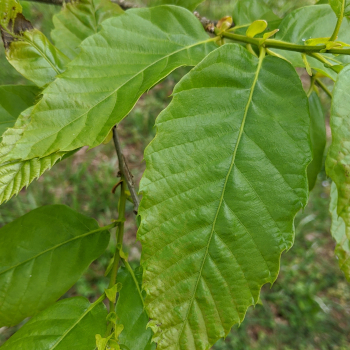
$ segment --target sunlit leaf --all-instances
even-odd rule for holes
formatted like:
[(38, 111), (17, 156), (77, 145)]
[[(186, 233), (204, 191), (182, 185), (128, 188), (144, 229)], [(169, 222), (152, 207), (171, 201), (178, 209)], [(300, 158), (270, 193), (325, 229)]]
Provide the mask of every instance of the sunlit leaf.
[[(329, 150), (326, 161), (326, 169), (327, 175), (334, 181), (338, 193), (333, 189), (331, 212), (333, 222), (332, 233), (338, 243), (337, 248), (338, 257), (343, 270), (349, 279), (350, 263), (349, 249), (350, 227), (350, 116), (349, 112), (350, 106), (350, 92), (349, 88), (350, 80), (350, 66), (346, 66), (339, 74), (337, 81), (333, 90), (333, 95), (330, 124), (332, 132), (332, 143)], [(333, 208), (337, 205), (337, 209)]]
[(113, 3), (109, 0), (81, 0), (69, 3), (65, 3), (61, 11), (53, 17), (54, 28), (51, 33), (51, 36), (56, 46), (71, 59), (75, 57), (80, 51), (79, 46), (84, 39), (98, 32), (101, 28), (101, 23), (106, 19), (117, 16), (123, 13), (122, 9), (118, 5)]
[(172, 103), (157, 118), (157, 135), (145, 152), (146, 170), (140, 186), (143, 196), (140, 211), (142, 219), (138, 237), (142, 244), (143, 287), (147, 294), (145, 303), (149, 316), (161, 331), (155, 335), (158, 349), (208, 349), (221, 337), (227, 335), (233, 325), (242, 321), (249, 306), (258, 302), (261, 286), (266, 283), (273, 283), (278, 276), (281, 252), (291, 247), (294, 237), (293, 219), (296, 213), (307, 203), (308, 193), (306, 169), (311, 159), (309, 140), (309, 114), (307, 98), (295, 69), (287, 62), (276, 57), (262, 56), (260, 60), (238, 44), (227, 44), (210, 54), (175, 86)]
[(103, 142), (114, 125), (122, 120), (129, 112), (142, 94), (175, 69), (184, 65), (195, 65), (217, 46), (214, 43), (215, 38), (210, 38), (196, 17), (184, 8), (172, 6), (162, 6), (153, 8), (131, 9), (121, 16), (105, 20), (102, 31), (86, 39), (82, 44), (82, 53), (70, 63), (66, 71), (44, 90), (43, 97), (31, 114), (31, 121), (16, 144), (7, 145), (4, 141), (0, 144), (0, 163), (19, 159), (23, 160), (46, 156), (59, 151), (68, 151), (87, 145), (94, 147)]

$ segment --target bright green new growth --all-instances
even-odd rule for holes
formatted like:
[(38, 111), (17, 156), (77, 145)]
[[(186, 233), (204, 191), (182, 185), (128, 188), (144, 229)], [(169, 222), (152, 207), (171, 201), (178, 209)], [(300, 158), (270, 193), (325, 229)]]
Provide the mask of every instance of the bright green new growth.
[[(102, 31), (86, 39), (81, 45), (82, 53), (68, 65), (67, 70), (45, 89), (43, 97), (31, 114), (31, 122), (24, 131), (22, 136), (7, 154), (1, 153), (0, 159), (1, 163), (18, 159), (24, 160), (46, 156), (59, 151), (68, 151), (87, 145), (94, 147), (103, 142), (114, 125), (122, 120), (134, 106), (140, 96), (176, 68), (185, 65), (197, 65), (209, 52), (215, 48), (214, 39), (210, 38), (194, 15), (185, 9), (172, 6), (163, 6), (149, 9), (140, 9), (130, 10), (122, 15), (104, 22)], [(125, 51), (125, 47), (132, 47), (131, 52)], [(8, 147), (3, 141), (0, 148)]]
[(43, 349), (48, 350), (95, 350), (95, 334), (104, 334), (106, 331), (106, 323), (107, 311), (104, 305), (99, 301), (93, 304), (83, 297), (76, 297), (62, 300), (43, 311), (34, 317), (26, 324), (12, 337), (2, 347), (3, 350), (16, 350), (20, 349), (33, 350)]
[(65, 206), (55, 205), (36, 209), (0, 229), (0, 327), (15, 325), (27, 317), (32, 316), (56, 301), (60, 297), (76, 282), (91, 262), (99, 257), (107, 247), (110, 236), (108, 231), (100, 229), (96, 221), (80, 214)]
[(262, 54), (260, 60), (240, 46), (228, 44), (210, 54), (175, 87), (173, 100), (169, 106), (157, 119), (157, 136), (144, 152), (147, 167), (141, 183), (143, 198), (140, 209), (142, 220), (138, 235), (143, 247), (142, 262), (144, 269), (143, 287), (147, 293), (146, 308), (151, 318), (160, 326), (161, 332), (156, 335), (157, 349), (181, 350), (206, 349), (228, 333), (233, 325), (242, 321), (248, 307), (258, 301), (261, 285), (275, 282), (279, 269), (279, 261), (282, 251), (291, 247), (294, 238), (293, 220), (295, 215), (306, 203), (308, 195), (306, 168), (311, 159), (309, 140), (309, 119), (308, 102), (299, 78), (292, 66), (283, 60)]
[(51, 31), (51, 36), (57, 48), (67, 55), (72, 60), (80, 51), (79, 46), (83, 40), (92, 35), (97, 33), (101, 28), (101, 23), (108, 18), (115, 17), (123, 13), (122, 9), (117, 5), (108, 0), (80, 0), (82, 1), (64, 4), (63, 8), (60, 13), (56, 14), (53, 18), (55, 29)]

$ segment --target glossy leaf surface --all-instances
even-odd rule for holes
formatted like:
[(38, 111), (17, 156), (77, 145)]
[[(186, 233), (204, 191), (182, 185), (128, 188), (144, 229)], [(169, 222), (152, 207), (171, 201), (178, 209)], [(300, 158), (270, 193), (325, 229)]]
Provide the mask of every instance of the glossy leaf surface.
[(326, 137), (325, 116), (321, 102), (319, 97), (314, 91), (309, 98), (310, 120), (310, 131), (312, 150), (313, 158), (312, 162), (308, 165), (308, 173), (309, 189), (310, 191), (314, 188), (318, 175), (322, 168), (323, 158), (326, 142)]
[(62, 74), (44, 91), (42, 99), (33, 111), (30, 123), (17, 143), (8, 148), (6, 154), (1, 150), (7, 146), (4, 142), (0, 145), (0, 163), (18, 159), (24, 160), (39, 157), (43, 157), (58, 151), (68, 151), (87, 145), (94, 147), (103, 142), (114, 125), (122, 120), (129, 112), (143, 93), (179, 66), (197, 64), (212, 50), (216, 47), (195, 16), (185, 9), (173, 6), (161, 6), (148, 9), (133, 9), (118, 17), (112, 18), (104, 22), (103, 30), (85, 40), (81, 45), (83, 52), (69, 64), (67, 70)]
[(344, 273), (350, 283), (350, 227), (345, 225), (345, 223), (342, 217), (338, 216), (337, 210), (338, 198), (338, 192), (335, 183), (332, 183), (331, 192), (331, 196), (330, 211), (332, 218), (332, 223), (331, 232), (334, 239), (336, 240), (337, 244), (335, 249), (335, 253), (338, 259), (339, 266)]
[(12, 326), (18, 323), (28, 316), (32, 316), (58, 299), (76, 282), (90, 263), (101, 255), (108, 245), (110, 235), (108, 231), (93, 232), (100, 228), (95, 220), (80, 214), (65, 206), (59, 205), (55, 205), (38, 208), (0, 229), (0, 326)]
[[(349, 88), (350, 80), (350, 66), (346, 66), (341, 72), (333, 90), (333, 95), (330, 124), (332, 132), (332, 143), (327, 156), (326, 163), (326, 171), (328, 176), (332, 179), (336, 186), (338, 194), (337, 205), (337, 216), (331, 207), (331, 211), (334, 213), (332, 220), (338, 222), (343, 220), (345, 227), (333, 222), (332, 234), (336, 237), (338, 244), (341, 243), (337, 237), (347, 237), (349, 240), (350, 220), (350, 116), (349, 112), (350, 108), (350, 92)], [(349, 271), (349, 259), (344, 257), (346, 250), (343, 245), (337, 246), (339, 255), (339, 259), (342, 264), (342, 269)], [(332, 199), (334, 204), (336, 193), (334, 189)], [(339, 231), (334, 227), (341, 226)]]
[(51, 306), (34, 317), (27, 323), (2, 346), (2, 350), (37, 350), (41, 349), (50, 350), (71, 350), (75, 349), (80, 350), (95, 350), (95, 334), (104, 334), (106, 331), (106, 321), (107, 311), (102, 303), (96, 304), (92, 304), (86, 299), (81, 296), (62, 300)]
[(270, 56), (260, 60), (237, 44), (227, 44), (211, 53), (176, 86), (171, 104), (157, 119), (157, 135), (145, 152), (146, 170), (140, 186), (143, 196), (140, 211), (142, 219), (138, 237), (142, 244), (142, 263), (144, 270), (143, 287), (147, 293), (146, 306), (150, 318), (160, 325), (161, 332), (157, 334), (158, 349), (179, 350), (207, 349), (221, 337), (227, 335), (233, 325), (242, 321), (248, 307), (258, 301), (261, 286), (266, 283), (273, 283), (277, 277), (281, 252), (292, 245), (294, 236), (293, 219), (298, 210), (306, 204), (308, 193), (306, 169), (311, 159), (309, 140), (309, 115), (307, 98), (295, 69), (286, 61)]
[(4, 86), (0, 86), (0, 139), (1, 141), (1, 136), (6, 130), (14, 125), (18, 117), (22, 111), (35, 104), (36, 97), (39, 93), (39, 89), (37, 87), (28, 85), (6, 85)]
[(233, 12), (233, 17), (235, 24), (240, 26), (243, 25), (247, 25), (257, 20), (266, 20), (269, 24), (269, 28), (273, 30), (281, 20), (263, 1), (259, 0), (238, 0), (235, 4)]
[[(142, 300), (134, 281), (131, 275), (126, 268), (121, 268), (119, 269), (117, 282), (122, 283), (122, 288), (119, 294), (116, 311), (119, 323), (124, 325), (124, 328), (119, 337), (120, 344), (126, 345), (130, 349), (147, 350), (151, 350), (155, 349), (155, 343), (151, 344), (152, 332), (150, 328), (146, 329), (149, 319), (146, 312), (145, 312)], [(141, 289), (142, 275), (142, 270), (139, 268), (134, 272)]]
[(339, 17), (343, 14), (345, 16), (350, 16), (350, 0), (329, 0), (329, 4), (330, 4), (337, 17)]
[(51, 36), (56, 46), (71, 59), (75, 57), (80, 51), (79, 46), (84, 39), (98, 32), (101, 28), (101, 23), (106, 19), (117, 16), (123, 13), (122, 9), (117, 5), (108, 0), (81, 0), (79, 1), (65, 4), (60, 12), (53, 17), (54, 29), (51, 33)]
[(184, 7), (191, 11), (194, 11), (197, 7), (200, 4), (205, 0), (150, 0), (149, 2), (149, 6), (155, 6), (162, 5), (166, 5), (166, 4), (179, 6)]
[(19, 38), (9, 44), (6, 50), (6, 56), (10, 64), (27, 79), (35, 83), (37, 86), (42, 87), (52, 81), (56, 76), (64, 71), (66, 65), (70, 60), (54, 46), (48, 40), (43, 33), (35, 29), (31, 29), (23, 32)]
[[(329, 5), (315, 5), (301, 8), (292, 12), (283, 19), (279, 27), (279, 31), (276, 35), (276, 40), (281, 40), (295, 44), (304, 45), (306, 40), (313, 38), (319, 38), (330, 37), (333, 32), (336, 25), (337, 19)], [(305, 67), (301, 54), (296, 52), (272, 49), (276, 52), (289, 60), (295, 67)], [(325, 67), (323, 63), (311, 57), (308, 57), (308, 61), (313, 69), (326, 75), (336, 81), (337, 74), (330, 69)], [(350, 43), (350, 23), (348, 20), (344, 20), (340, 30), (338, 40), (345, 42)], [(346, 57), (335, 57), (328, 55), (341, 63), (350, 60)], [(333, 61), (329, 62), (335, 65), (338, 64)], [(326, 54), (324, 58), (328, 58)]]

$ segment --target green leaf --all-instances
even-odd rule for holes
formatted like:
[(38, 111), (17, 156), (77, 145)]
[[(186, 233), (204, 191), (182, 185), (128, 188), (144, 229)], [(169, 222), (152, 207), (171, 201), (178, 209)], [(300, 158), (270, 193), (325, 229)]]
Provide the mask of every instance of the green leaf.
[[(337, 17), (340, 17), (342, 14), (343, 12), (343, 16), (350, 16), (350, 0), (329, 0), (329, 4), (330, 4)], [(344, 13), (343, 10), (343, 5), (344, 7)]]
[(66, 65), (70, 60), (54, 46), (48, 40), (43, 33), (33, 28), (29, 21), (26, 20), (23, 15), (19, 14), (16, 19), (13, 30), (13, 36), (7, 33), (4, 37), (4, 42), (6, 50), (6, 57), (10, 64), (21, 74), (26, 78), (30, 80), (40, 87), (44, 86), (53, 80), (56, 76), (64, 71)]
[(278, 16), (274, 14), (272, 10), (261, 0), (238, 0), (235, 4), (233, 12), (233, 18), (236, 25), (240, 26), (244, 25), (248, 25), (253, 22), (257, 20), (264, 20), (268, 22), (270, 30), (275, 29), (278, 25), (281, 20)]
[[(276, 40), (280, 40), (296, 44), (303, 45), (311, 38), (320, 38), (329, 37), (332, 33), (336, 25), (337, 19), (329, 5), (314, 5), (300, 8), (292, 12), (283, 19), (279, 27), (279, 31), (276, 35)], [(273, 50), (287, 59), (296, 67), (305, 67), (302, 56), (297, 52), (273, 49)], [(337, 74), (330, 69), (325, 67), (324, 64), (313, 58), (308, 57), (308, 61), (311, 67), (317, 71), (329, 77), (334, 80), (336, 80)], [(348, 20), (344, 20), (341, 27), (339, 35), (339, 40), (350, 43), (350, 23)], [(325, 59), (329, 57), (334, 58), (334, 55), (325, 55)], [(348, 57), (344, 58), (344, 62), (350, 62)], [(335, 60), (343, 60), (339, 57), (336, 57)]]
[[(122, 284), (122, 288), (119, 294), (117, 305), (117, 313), (120, 323), (124, 325), (124, 329), (119, 336), (119, 342), (131, 349), (144, 350), (153, 350), (155, 347), (155, 343), (151, 344), (152, 333), (151, 329), (145, 329), (149, 320), (147, 314), (144, 309), (142, 300), (132, 276), (127, 269), (123, 267), (119, 269), (117, 281)], [(139, 268), (134, 271), (138, 283), (141, 284), (142, 278), (142, 269)]]
[(106, 320), (107, 312), (102, 302), (92, 304), (86, 299), (82, 297), (75, 297), (60, 301), (35, 316), (16, 333), (2, 346), (2, 350), (37, 350), (41, 349), (50, 350), (71, 350), (75, 349), (80, 350), (95, 350), (95, 333), (105, 334), (106, 330)]
[(92, 261), (98, 258), (107, 247), (110, 235), (108, 231), (100, 229), (96, 221), (78, 213), (65, 206), (59, 205), (55, 205), (38, 208), (0, 229), (0, 326), (13, 326), (25, 318), (33, 315), (53, 303), (67, 291), (79, 278)]
[(342, 217), (338, 216), (337, 209), (338, 199), (338, 195), (337, 186), (332, 182), (331, 193), (331, 197), (330, 210), (332, 218), (332, 223), (331, 232), (334, 239), (336, 240), (337, 244), (335, 249), (335, 253), (338, 259), (339, 265), (341, 269), (350, 283), (350, 227), (345, 225), (345, 223)]
[(4, 86), (0, 86), (0, 139), (1, 141), (1, 136), (5, 131), (7, 129), (14, 126), (16, 120), (22, 111), (33, 105), (34, 105), (37, 94), (38, 96), (39, 90), (37, 87), (28, 85), (6, 85)]
[(22, 8), (18, 1), (16, 0), (1, 0), (0, 3), (0, 15), (1, 13), (0, 20), (0, 27), (7, 28), (10, 22), (14, 20), (17, 16), (17, 14), (21, 13), (22, 12)]
[(200, 4), (205, 0), (150, 0), (149, 2), (149, 6), (168, 5), (166, 4), (173, 5), (184, 7), (191, 11), (193, 11), (197, 8), (199, 4)]
[(255, 21), (249, 26), (245, 35), (252, 38), (266, 30), (268, 24), (267, 23), (265, 20), (258, 20), (256, 21)]
[(55, 28), (51, 31), (51, 36), (56, 46), (65, 54), (72, 59), (80, 52), (79, 46), (84, 39), (98, 32), (101, 28), (101, 23), (106, 19), (117, 16), (123, 13), (123, 10), (117, 5), (108, 0), (82, 0), (70, 3), (65, 3), (61, 11), (57, 14), (53, 16), (53, 23)]
[(309, 189), (310, 191), (314, 188), (318, 175), (322, 168), (324, 151), (325, 149), (326, 139), (325, 116), (321, 102), (315, 91), (309, 96), (310, 122), (310, 131), (312, 150), (313, 158), (312, 162), (308, 165), (308, 175)]
[(69, 64), (68, 69), (44, 90), (43, 97), (31, 114), (31, 121), (16, 144), (7, 145), (4, 141), (0, 145), (0, 163), (20, 159), (24, 160), (49, 155), (58, 151), (68, 151), (87, 145), (94, 147), (103, 142), (114, 125), (122, 120), (131, 110), (141, 95), (179, 66), (197, 64), (212, 50), (217, 47), (214, 43), (215, 38), (210, 38), (194, 15), (185, 9), (173, 6), (162, 6), (153, 8), (133, 9), (118, 17), (112, 18), (104, 22), (102, 31), (86, 39), (81, 45), (83, 52)]
[(248, 307), (258, 302), (261, 285), (273, 283), (278, 275), (281, 252), (291, 247), (294, 237), (293, 218), (306, 203), (308, 196), (306, 169), (311, 159), (309, 140), (309, 115), (307, 98), (295, 69), (286, 61), (270, 56), (258, 59), (238, 44), (227, 44), (210, 54), (175, 87), (173, 100), (157, 119), (157, 135), (145, 152), (146, 170), (140, 186), (143, 196), (140, 211), (142, 219), (137, 238), (142, 242), (143, 288), (147, 293), (146, 308), (151, 319), (160, 326), (157, 349), (208, 349), (221, 337), (226, 336), (234, 324), (242, 322)]
[[(350, 181), (350, 117), (349, 113), (350, 103), (350, 93), (349, 89), (350, 79), (350, 66), (347, 66), (339, 73), (338, 78), (333, 90), (333, 96), (332, 103), (330, 124), (332, 132), (332, 143), (329, 149), (326, 161), (326, 172), (336, 185), (338, 194), (336, 213), (334, 208), (337, 194), (334, 189), (332, 198), (333, 202), (331, 207), (333, 224), (332, 229), (332, 233), (338, 243), (337, 248), (338, 257), (343, 270), (349, 279), (350, 262), (348, 249), (349, 245), (346, 239), (349, 240), (350, 234), (350, 193), (349, 189)], [(343, 219), (344, 226), (341, 221)]]

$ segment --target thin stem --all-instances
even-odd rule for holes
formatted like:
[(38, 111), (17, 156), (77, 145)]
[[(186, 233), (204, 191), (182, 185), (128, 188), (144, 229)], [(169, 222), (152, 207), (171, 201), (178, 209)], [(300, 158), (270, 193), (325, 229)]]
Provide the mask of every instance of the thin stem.
[[(122, 246), (123, 242), (124, 233), (125, 213), (125, 207), (127, 198), (125, 180), (122, 176), (121, 190), (118, 208), (119, 217), (118, 218), (118, 228), (116, 234), (117, 241), (116, 244), (116, 248), (113, 265), (110, 278), (109, 288), (112, 288), (116, 283), (119, 266), (120, 258), (120, 250)], [(115, 303), (110, 301), (110, 312), (115, 310)]]
[(123, 261), (127, 269), (131, 275), (137, 288), (138, 292), (142, 302), (143, 306), (145, 307), (144, 301), (140, 287), (133, 270), (130, 265), (128, 261), (125, 259), (123, 259)]
[[(293, 51), (305, 53), (319, 53), (326, 49), (326, 45), (309, 46), (305, 45), (301, 45), (295, 44), (273, 39), (267, 39), (263, 44), (264, 47), (269, 48), (273, 48), (285, 50), (289, 51)], [(240, 42), (248, 43), (253, 45), (260, 46), (261, 39), (257, 38), (253, 38), (225, 31), (226, 32), (220, 32), (220, 30), (216, 28), (215, 30), (215, 34)], [(339, 54), (350, 55), (350, 49), (331, 49), (326, 52), (328, 53)]]
[(307, 97), (311, 97), (310, 96), (314, 90), (315, 81), (316, 81), (315, 75), (313, 75), (310, 80), (310, 87), (307, 93)]
[(322, 55), (318, 53), (308, 53), (308, 55), (312, 57), (329, 66), (329, 68), (333, 70), (333, 71), (337, 73), (340, 72), (335, 69), (337, 68), (334, 68), (332, 64)]
[(344, 17), (345, 5), (345, 0), (342, 0), (342, 7), (340, 16), (339, 16), (337, 21), (336, 26), (332, 35), (330, 39), (330, 41), (335, 41), (337, 39), (342, 22)]
[(333, 98), (332, 93), (322, 81), (318, 78), (316, 78), (316, 82), (321, 88), (331, 99)]
[(134, 204), (134, 211), (135, 215), (137, 215), (140, 202), (139, 198), (135, 189), (135, 185), (133, 179), (133, 177), (126, 162), (122, 152), (121, 145), (117, 131), (117, 126), (113, 128), (113, 137), (114, 143), (118, 158), (119, 163), (119, 167), (121, 175), (124, 179), (126, 182)]

